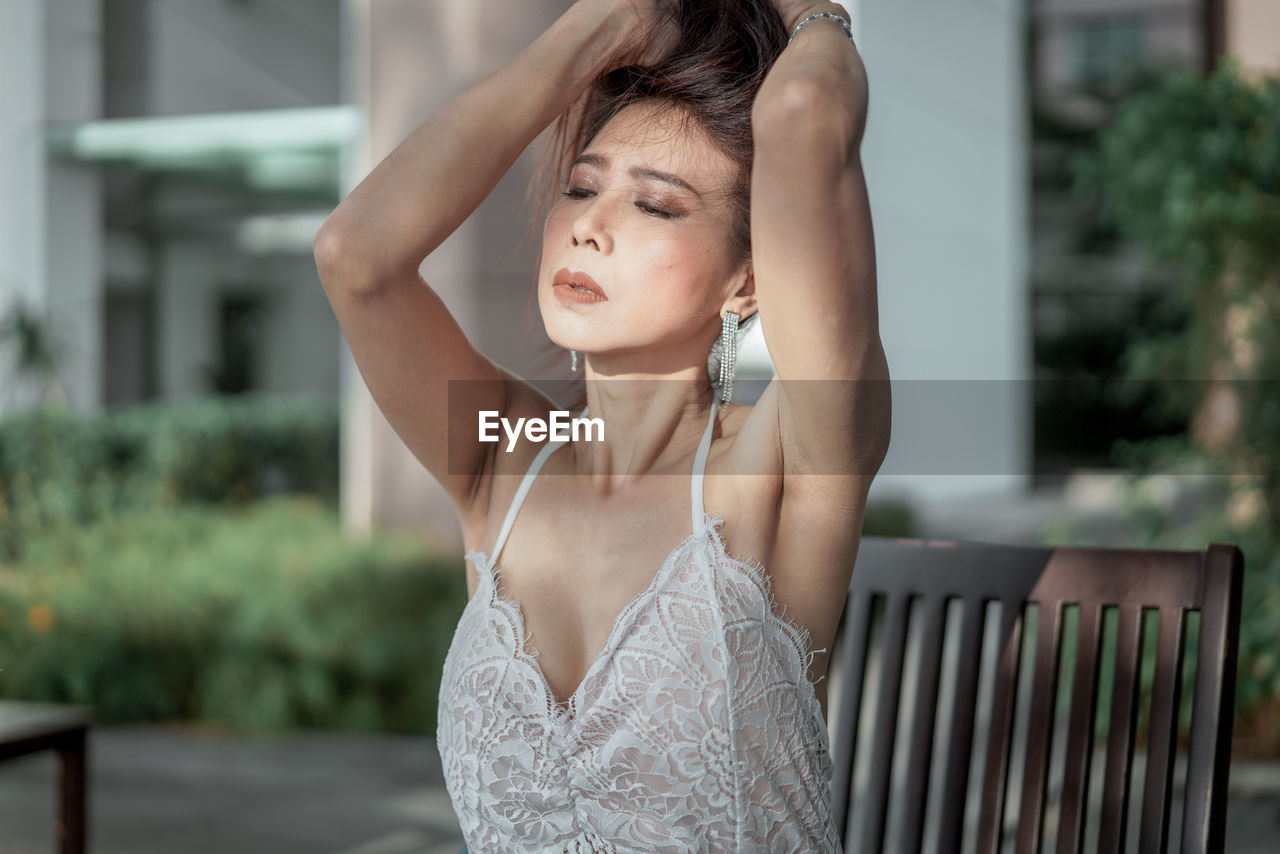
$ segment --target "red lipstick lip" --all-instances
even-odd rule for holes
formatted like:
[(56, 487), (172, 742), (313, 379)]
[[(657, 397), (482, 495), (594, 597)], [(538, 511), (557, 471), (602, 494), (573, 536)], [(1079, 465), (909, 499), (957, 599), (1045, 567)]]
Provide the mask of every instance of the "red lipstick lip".
[(587, 274), (583, 272), (572, 272), (565, 268), (561, 268), (555, 275), (552, 285), (572, 285), (588, 289), (603, 299), (607, 299), (607, 296), (601, 287)]

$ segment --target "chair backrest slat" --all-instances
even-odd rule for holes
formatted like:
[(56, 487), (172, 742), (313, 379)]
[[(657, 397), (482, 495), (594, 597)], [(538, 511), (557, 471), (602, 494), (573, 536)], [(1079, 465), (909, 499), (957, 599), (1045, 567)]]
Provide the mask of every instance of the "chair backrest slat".
[(1052, 737), (1057, 689), (1062, 609), (1058, 603), (1043, 603), (1039, 609), (1037, 620), (1037, 637), (1034, 651), (1030, 716), (1038, 724), (1028, 728), (1023, 774), (1018, 837), (1018, 851), (1038, 854), (1043, 828), (1045, 804), (1047, 797), (1049, 756)]
[[(1199, 645), (1190, 652), (1196, 670), (1181, 840), (1184, 853), (1221, 850), (1223, 836), (1243, 555), (1235, 545), (1216, 543), (1201, 551), (1009, 546), (959, 541), (900, 540), (863, 537), (831, 666), (839, 684), (832, 723), (832, 812), (847, 839), (853, 826), (862, 830), (845, 850), (879, 852), (889, 836), (910, 854), (923, 850), (925, 828), (936, 802), (937, 852), (960, 852), (969, 807), (977, 798), (977, 851), (996, 854), (1013, 841), (1018, 852), (1038, 853), (1056, 807), (1056, 852), (1081, 852), (1089, 829), (1091, 773), (1100, 692), (1110, 695), (1098, 830), (1099, 851), (1121, 853), (1125, 848), (1142, 679), (1144, 612), (1155, 611), (1158, 621), (1138, 842), (1141, 852), (1163, 851), (1168, 843), (1188, 615), (1200, 614)], [(1024, 617), (1031, 606), (1037, 613), (1029, 685), (1019, 684), (1024, 665)], [(865, 779), (852, 779), (859, 743), (869, 744)], [(1063, 749), (1061, 793), (1050, 779), (1056, 749)], [(997, 637), (986, 639), (988, 606), (999, 608)], [(945, 740), (940, 782), (930, 778), (940, 740)], [(882, 625), (873, 644), (872, 623), (876, 602), (884, 602)], [(1013, 840), (1006, 839), (1005, 805), (1017, 811)], [(1054, 727), (1060, 696), (1069, 701), (1065, 727)], [(1074, 643), (1074, 666), (1058, 673), (1067, 642)], [(980, 792), (968, 793), (972, 764), (980, 761)], [(902, 754), (904, 777), (894, 788), (895, 752)], [(939, 714), (941, 685), (950, 684), (949, 708)], [(910, 683), (914, 704), (901, 711), (904, 683)], [(871, 691), (875, 710), (861, 718), (865, 691)], [(1069, 612), (1078, 615), (1075, 632), (1066, 631)], [(994, 641), (995, 662), (984, 662), (989, 641)], [(913, 639), (912, 670), (906, 671), (909, 636)], [(1010, 794), (1010, 779), (1021, 774), (1020, 791)], [(949, 626), (948, 611), (954, 601), (957, 626)], [(1103, 661), (1109, 646), (1114, 646), (1114, 660)], [(901, 818), (889, 834), (889, 816)], [(1066, 743), (1054, 742), (1064, 728)], [(1114, 637), (1107, 628), (1114, 613)]]
[(1226, 791), (1229, 767), (1220, 757), (1229, 756), (1235, 689), (1235, 678), (1241, 605), (1238, 578), (1238, 554), (1224, 546), (1214, 544), (1205, 553), (1204, 585), (1197, 651), (1198, 661), (1225, 661), (1229, 665), (1220, 672), (1212, 667), (1197, 668), (1194, 685), (1192, 733), (1188, 751), (1186, 785), (1182, 831), (1182, 850), (1187, 851), (1213, 850), (1215, 844), (1220, 846), (1225, 834), (1226, 796), (1211, 796)]
[(1076, 655), (1072, 680), (1072, 697), (1068, 723), (1068, 737), (1064, 760), (1063, 787), (1059, 818), (1059, 832), (1056, 847), (1057, 854), (1082, 854), (1084, 841), (1083, 826), (1087, 808), (1087, 793), (1095, 727), (1101, 633), (1101, 605), (1079, 607), (1076, 637)]
[(931, 597), (921, 601), (919, 609), (920, 631), (920, 674), (917, 683), (917, 694), (912, 712), (910, 747), (902, 796), (905, 804), (901, 827), (903, 851), (918, 854), (922, 847), (930, 768), (933, 754), (934, 724), (936, 716), (946, 615), (946, 600), (940, 597)]
[(1099, 854), (1122, 854), (1127, 834), (1127, 821), (1135, 732), (1137, 719), (1143, 639), (1142, 627), (1143, 613), (1140, 606), (1124, 604), (1118, 607), (1118, 617), (1115, 660), (1101, 814), (1099, 825)]
[(872, 744), (866, 810), (861, 844), (857, 850), (878, 851), (883, 849), (891, 780), (892, 762), (898, 714), (905, 643), (910, 601), (906, 595), (891, 595), (885, 603), (885, 619), (873, 731), (878, 734)]
[[(1181, 609), (1163, 608), (1159, 612), (1156, 651), (1156, 663), (1151, 698), (1146, 773), (1139, 852), (1163, 852), (1167, 851), (1173, 772), (1176, 755), (1177, 723), (1182, 677), (1182, 643), (1185, 614)], [(1159, 714), (1165, 710), (1171, 710), (1173, 714)]]
[(964, 811), (970, 800), (966, 786), (952, 786), (950, 781), (963, 780), (967, 782), (970, 776), (970, 759), (973, 748), (974, 723), (978, 702), (979, 670), (986, 616), (986, 601), (979, 599), (963, 599), (956, 659), (958, 663), (952, 706), (948, 716), (951, 726), (946, 762), (943, 773), (949, 792), (940, 805), (938, 832), (940, 840), (960, 840), (963, 832)]
[(838, 700), (838, 714), (832, 727), (831, 742), (833, 765), (837, 768), (848, 769), (848, 773), (835, 773), (832, 785), (832, 816), (843, 837), (847, 830), (854, 752), (860, 720), (868, 643), (871, 626), (871, 607), (873, 594), (863, 591), (851, 590), (840, 629), (842, 637), (839, 646), (841, 690)]
[(988, 734), (988, 747), (983, 773), (983, 784), (978, 833), (978, 854), (998, 854), (1003, 827), (1006, 793), (1005, 789), (1013, 737), (1013, 716), (1016, 698), (1017, 676), (1023, 621), (1021, 609), (1005, 605), (1001, 611), (997, 648), (1001, 651), (998, 662), (992, 707), (992, 716)]

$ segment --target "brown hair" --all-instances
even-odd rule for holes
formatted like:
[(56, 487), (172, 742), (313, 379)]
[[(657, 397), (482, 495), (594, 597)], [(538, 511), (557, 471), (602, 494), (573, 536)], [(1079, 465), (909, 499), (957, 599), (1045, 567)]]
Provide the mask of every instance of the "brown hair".
[[(610, 120), (628, 105), (653, 99), (680, 109), (673, 112), (682, 127), (697, 126), (738, 167), (728, 192), (733, 219), (729, 250), (732, 263), (744, 263), (751, 258), (749, 203), (753, 144), (751, 110), (754, 98), (768, 71), (789, 39), (783, 22), (771, 0), (675, 0), (673, 13), (680, 30), (680, 40), (667, 59), (654, 66), (623, 66), (598, 77), (554, 123), (550, 142), (529, 186), (530, 194), (537, 199), (535, 221), (544, 219), (556, 193), (567, 180), (573, 161)], [(568, 361), (561, 347), (548, 354), (558, 361)]]

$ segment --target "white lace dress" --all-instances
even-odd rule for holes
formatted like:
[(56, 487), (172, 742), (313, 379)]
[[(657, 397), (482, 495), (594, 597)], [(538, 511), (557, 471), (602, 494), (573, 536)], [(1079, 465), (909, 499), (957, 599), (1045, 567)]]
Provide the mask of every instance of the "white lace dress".
[(470, 854), (517, 852), (841, 852), (839, 835), (830, 815), (831, 762), (827, 731), (809, 671), (813, 655), (807, 631), (777, 614), (764, 567), (729, 555), (719, 530), (723, 519), (702, 509), (702, 480), (720, 396), (716, 395), (695, 460), (691, 487), (693, 532), (670, 553), (647, 589), (621, 610), (605, 645), (565, 708), (558, 703), (538, 664), (518, 604), (499, 594), (497, 560), (520, 506), (544, 460), (562, 443), (548, 443), (533, 460), (509, 508), (491, 557), (475, 549), (466, 552), (479, 571), (480, 584), (462, 614), (444, 664), (439, 698), (437, 739), (447, 787)]

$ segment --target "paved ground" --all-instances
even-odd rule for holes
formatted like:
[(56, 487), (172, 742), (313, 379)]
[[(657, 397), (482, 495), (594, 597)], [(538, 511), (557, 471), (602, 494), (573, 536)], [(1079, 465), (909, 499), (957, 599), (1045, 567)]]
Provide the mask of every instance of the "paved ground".
[[(190, 727), (99, 727), (92, 730), (89, 755), (91, 852), (101, 854), (455, 854), (463, 844), (441, 777), (439, 757), (432, 739), (317, 732), (274, 738), (229, 737)], [(57, 764), (51, 753), (0, 763), (0, 851), (4, 854), (52, 854)]]
[[(315, 732), (265, 739), (210, 734), (190, 727), (96, 727), (90, 741), (91, 851), (97, 854), (459, 854), (462, 841), (441, 779), (438, 755), (430, 738)], [(54, 854), (53, 826), (57, 767), (52, 755), (38, 755), (0, 764), (0, 851), (4, 854)], [(1233, 768), (1226, 851), (1232, 854), (1274, 854), (1280, 833), (1280, 766), (1239, 762)]]

